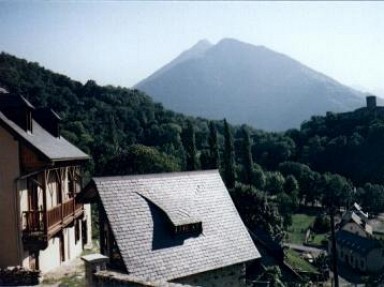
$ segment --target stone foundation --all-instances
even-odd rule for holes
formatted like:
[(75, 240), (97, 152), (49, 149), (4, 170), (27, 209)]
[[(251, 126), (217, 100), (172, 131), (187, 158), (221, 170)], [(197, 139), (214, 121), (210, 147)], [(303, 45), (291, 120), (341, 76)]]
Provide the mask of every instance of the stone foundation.
[(240, 264), (234, 265), (214, 270), (193, 275), (183, 278), (175, 280), (173, 281), (175, 282), (192, 286), (211, 287), (246, 287), (245, 270), (245, 264)]
[(0, 286), (27, 286), (38, 285), (39, 283), (40, 271), (28, 270), (21, 267), (9, 267), (4, 269), (0, 269)]

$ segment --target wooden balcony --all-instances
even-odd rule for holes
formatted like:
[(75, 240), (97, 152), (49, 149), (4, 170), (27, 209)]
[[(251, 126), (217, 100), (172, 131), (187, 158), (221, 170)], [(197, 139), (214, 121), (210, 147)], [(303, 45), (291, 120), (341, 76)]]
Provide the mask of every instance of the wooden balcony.
[(84, 213), (83, 205), (78, 203), (72, 198), (58, 205), (53, 208), (46, 211), (27, 211), (23, 212), (23, 222), (24, 226), (23, 233), (23, 242), (26, 249), (34, 248), (43, 249), (47, 246), (47, 241), (54, 236), (65, 227), (72, 225), (77, 218), (81, 217)]

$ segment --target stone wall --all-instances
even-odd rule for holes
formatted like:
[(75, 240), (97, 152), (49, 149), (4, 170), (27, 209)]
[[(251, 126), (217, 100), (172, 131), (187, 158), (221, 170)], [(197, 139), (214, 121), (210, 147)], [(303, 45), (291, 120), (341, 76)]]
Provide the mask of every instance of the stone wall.
[(241, 263), (241, 264), (234, 265), (206, 272), (175, 280), (173, 281), (177, 283), (186, 284), (191, 286), (212, 287), (246, 287), (245, 270), (245, 264)]
[(4, 269), (0, 269), (0, 286), (28, 286), (35, 285), (39, 284), (40, 271), (33, 271), (29, 270), (19, 267), (9, 267)]
[(93, 274), (93, 286), (96, 287), (246, 287), (245, 276), (245, 264), (239, 264), (224, 268), (202, 273), (176, 280), (173, 282), (159, 281), (142, 278), (138, 278), (134, 276), (110, 271), (100, 271)]
[(93, 286), (96, 287), (188, 287), (185, 285), (175, 283), (171, 283), (164, 281), (154, 281), (147, 279), (139, 278), (126, 274), (119, 273), (110, 271), (100, 271), (93, 274), (94, 278), (93, 279)]
[(170, 282), (163, 280), (152, 280), (149, 278), (136, 277), (132, 275), (106, 270), (106, 262), (108, 261), (108, 257), (98, 254), (83, 256), (82, 259), (85, 263), (86, 276), (87, 286), (90, 287), (179, 287), (183, 286), (196, 287), (246, 287), (245, 271), (246, 267), (244, 263), (234, 265), (210, 271), (204, 272), (186, 277), (177, 279)]

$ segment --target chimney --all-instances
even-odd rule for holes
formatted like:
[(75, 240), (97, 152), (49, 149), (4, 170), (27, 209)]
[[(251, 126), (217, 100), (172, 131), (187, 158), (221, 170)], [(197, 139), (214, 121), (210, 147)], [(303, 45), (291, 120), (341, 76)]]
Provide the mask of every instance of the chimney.
[(367, 107), (368, 109), (372, 109), (376, 108), (376, 96), (370, 95), (366, 97)]
[(28, 100), (23, 97), (19, 95), (7, 93), (0, 93), (0, 110), (8, 119), (12, 121), (25, 131), (32, 133), (33, 128), (32, 125), (32, 112), (35, 108)]
[(35, 110), (33, 116), (36, 121), (47, 131), (53, 136), (57, 138), (60, 137), (60, 123), (61, 119), (52, 109), (48, 108), (39, 108)]

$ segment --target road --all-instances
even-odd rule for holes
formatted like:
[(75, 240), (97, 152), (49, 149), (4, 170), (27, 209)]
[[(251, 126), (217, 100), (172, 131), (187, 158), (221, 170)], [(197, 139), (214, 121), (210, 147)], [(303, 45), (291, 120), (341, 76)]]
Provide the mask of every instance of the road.
[(285, 243), (283, 245), (292, 249), (295, 250), (302, 252), (309, 252), (315, 257), (316, 257), (321, 253), (326, 252), (326, 250), (314, 247), (297, 244)]

